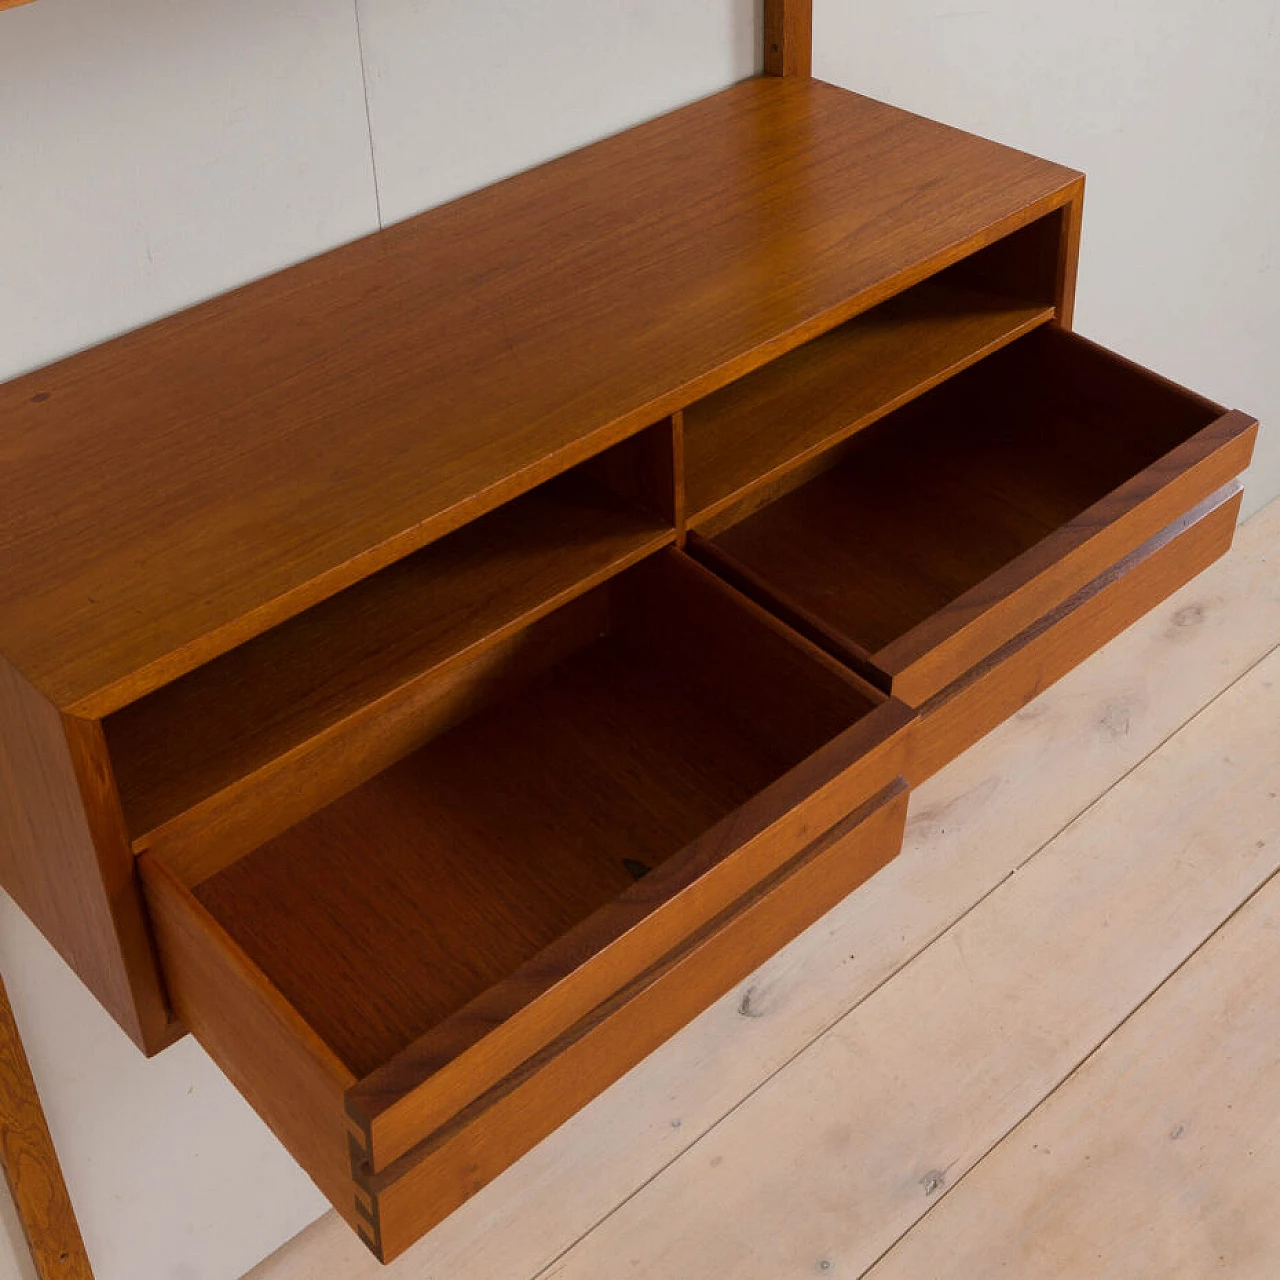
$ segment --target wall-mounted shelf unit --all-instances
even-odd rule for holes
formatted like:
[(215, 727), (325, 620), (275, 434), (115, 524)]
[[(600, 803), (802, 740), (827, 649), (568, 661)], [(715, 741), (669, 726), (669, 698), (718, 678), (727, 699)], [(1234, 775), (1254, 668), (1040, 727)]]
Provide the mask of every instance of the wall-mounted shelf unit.
[[(898, 851), (908, 789), (1228, 548), (1256, 426), (1070, 332), (1083, 183), (1077, 173), (797, 74), (756, 79), (0, 388), (0, 879), (138, 1044), (150, 1053), (191, 1029), (380, 1258), (400, 1251)], [(779, 6), (766, 24), (770, 69), (803, 72), (808, 54), (804, 6)]]

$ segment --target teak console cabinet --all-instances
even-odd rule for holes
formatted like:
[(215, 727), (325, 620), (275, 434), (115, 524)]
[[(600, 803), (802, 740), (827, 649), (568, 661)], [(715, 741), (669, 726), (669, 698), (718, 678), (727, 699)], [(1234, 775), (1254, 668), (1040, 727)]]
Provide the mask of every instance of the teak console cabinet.
[(0, 873), (7, 888), (145, 1052), (191, 1029), (378, 1257), (397, 1254), (887, 861), (899, 848), (909, 789), (1228, 549), (1257, 425), (1076, 336), (1070, 327), (1083, 182), (1077, 173), (799, 75), (757, 79), (0, 387)]

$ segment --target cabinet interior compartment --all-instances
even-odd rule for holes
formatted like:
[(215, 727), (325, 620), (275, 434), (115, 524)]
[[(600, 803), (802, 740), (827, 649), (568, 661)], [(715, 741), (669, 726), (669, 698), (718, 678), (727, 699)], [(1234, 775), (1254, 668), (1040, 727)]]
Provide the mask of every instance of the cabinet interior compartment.
[(1063, 247), (1064, 217), (1061, 209), (1043, 217), (864, 312), (685, 409), (684, 417), (687, 501), (690, 525), (708, 535), (768, 500), (794, 469), (916, 396), (1054, 317), (1059, 256)]
[(435, 730), (461, 671), (478, 669), (519, 630), (674, 539), (673, 423), (666, 419), (107, 717), (104, 730), (134, 851), (178, 842), (192, 855), (202, 841), (221, 856), (246, 850), (408, 753)]

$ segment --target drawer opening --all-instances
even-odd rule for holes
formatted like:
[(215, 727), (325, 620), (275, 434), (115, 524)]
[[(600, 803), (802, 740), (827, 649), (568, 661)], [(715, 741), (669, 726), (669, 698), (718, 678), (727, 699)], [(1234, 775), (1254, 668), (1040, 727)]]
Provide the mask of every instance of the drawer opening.
[(1060, 209), (1007, 236), (685, 409), (684, 417), (687, 501), (691, 526), (709, 534), (766, 500), (787, 474), (827, 448), (1053, 317), (1058, 257), (1064, 237), (1064, 215)]
[(789, 491), (710, 538), (690, 541), (696, 553), (872, 679), (915, 705), (1247, 466), (1256, 425), (1052, 325), (1027, 335), (825, 454)]
[[(536, 1035), (555, 1034), (556, 1020), (582, 1015), (636, 969), (744, 890), (768, 866), (728, 857), (757, 830), (796, 807), (794, 770), (817, 760), (832, 780), (844, 777), (854, 756), (908, 724), (907, 714), (680, 554), (668, 550), (527, 628), (500, 668), (483, 671), (441, 711), (436, 736), (407, 757), (275, 838), (210, 874), (202, 858), (187, 866), (172, 850), (164, 860), (221, 928), (355, 1077), (366, 1076), (432, 1034), (431, 1062), (449, 1061), (484, 1034), (491, 1066), (494, 1027), (559, 985), (555, 1014), (545, 1012)], [(863, 785), (869, 795), (902, 769), (889, 758)], [(867, 795), (843, 793), (830, 800), (834, 822)], [(583, 961), (612, 947), (616, 951), (599, 974)], [(662, 916), (682, 893), (681, 920)], [(467, 1087), (484, 1087), (482, 1068), (467, 1075)]]
[(673, 423), (667, 419), (612, 448), (121, 710), (104, 720), (104, 731), (135, 852), (206, 827), (220, 840), (252, 847), (277, 812), (296, 821), (419, 745), (423, 695), (454, 669), (674, 539)]

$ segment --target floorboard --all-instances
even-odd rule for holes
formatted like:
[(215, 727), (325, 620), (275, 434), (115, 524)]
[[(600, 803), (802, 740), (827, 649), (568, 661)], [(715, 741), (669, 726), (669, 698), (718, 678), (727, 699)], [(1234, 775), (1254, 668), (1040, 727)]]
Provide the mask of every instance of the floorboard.
[[(1238, 1280), (1273, 1280), (1280, 1271), (1280, 1218), (1266, 1207), (1266, 1195), (1280, 1178), (1280, 1054), (1275, 1047), (1280, 1005), (1280, 880), (1272, 880), (1098, 1050), (1078, 1072), (1000, 1145), (869, 1274), (869, 1280), (970, 1280), (974, 1277), (1008, 1275), (1028, 1280), (1200, 1280), (1219, 1275)], [(1268, 830), (1271, 840), (1280, 840), (1280, 814), (1273, 794)]]

